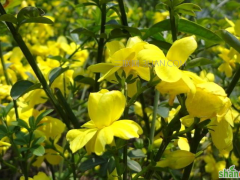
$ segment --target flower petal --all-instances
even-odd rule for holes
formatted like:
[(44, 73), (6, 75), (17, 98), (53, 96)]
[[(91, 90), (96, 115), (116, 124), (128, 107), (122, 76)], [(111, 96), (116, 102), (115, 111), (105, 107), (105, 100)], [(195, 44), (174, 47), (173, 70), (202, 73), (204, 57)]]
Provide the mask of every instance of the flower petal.
[(102, 128), (111, 125), (113, 121), (115, 121), (119, 119), (123, 112), (125, 107), (126, 99), (125, 101), (125, 96), (119, 91), (113, 91), (107, 92), (103, 93), (91, 93), (90, 95), (88, 104), (89, 114), (91, 118), (94, 122), (95, 124), (98, 128)]
[(106, 46), (109, 53), (109, 56), (111, 56), (117, 51), (124, 48), (124, 44), (122, 42), (118, 41), (112, 41), (107, 43), (106, 42)]
[(197, 47), (197, 43), (193, 36), (189, 37), (188, 37), (180, 39), (174, 42), (170, 49), (169, 50), (167, 54), (167, 59), (171, 61), (178, 67), (179, 67), (184, 64), (190, 55), (195, 51)]
[(134, 46), (136, 44), (142, 42), (142, 39), (137, 36), (133, 37), (132, 37), (128, 39), (127, 46), (125, 47), (130, 47), (130, 48)]
[(107, 144), (111, 144), (113, 142), (114, 138), (114, 134), (111, 127), (106, 127), (104, 128), (99, 131), (98, 132), (95, 143), (95, 153), (100, 156), (101, 155), (102, 155), (105, 150), (106, 143)]
[(179, 80), (182, 76), (182, 74), (181, 70), (178, 69), (175, 65), (171, 64), (168, 63), (171, 61), (165, 60), (163, 61), (161, 61), (160, 64), (155, 64), (155, 69), (157, 76), (161, 79), (163, 80), (161, 81), (170, 82), (175, 82)]
[(138, 138), (140, 134), (144, 133), (143, 132), (142, 128), (135, 122), (131, 120), (119, 120), (121, 121), (117, 121), (112, 124), (111, 127), (113, 129), (114, 135), (115, 136), (120, 138), (123, 139)]
[(70, 148), (74, 154), (77, 150), (78, 150), (85, 146), (88, 141), (97, 133), (97, 129), (79, 129), (78, 132), (75, 128), (74, 130), (71, 130), (67, 133), (66, 137), (69, 142), (70, 140)]

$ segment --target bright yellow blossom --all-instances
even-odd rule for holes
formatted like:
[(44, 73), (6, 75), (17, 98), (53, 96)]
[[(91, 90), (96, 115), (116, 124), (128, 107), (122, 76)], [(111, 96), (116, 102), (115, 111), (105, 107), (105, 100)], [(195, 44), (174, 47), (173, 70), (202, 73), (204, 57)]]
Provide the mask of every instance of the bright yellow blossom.
[(70, 143), (70, 148), (73, 153), (80, 149), (85, 145), (88, 153), (94, 152), (98, 155), (102, 155), (105, 150), (105, 145), (112, 144), (114, 140), (114, 136), (124, 139), (138, 138), (141, 133), (142, 135), (142, 129), (138, 124), (131, 120), (123, 120), (117, 121), (123, 113), (125, 106), (126, 101), (124, 95), (119, 91), (110, 91), (103, 89), (96, 93), (91, 93), (89, 98), (88, 105), (88, 110), (91, 120), (83, 125), (84, 129), (76, 129), (70, 130), (67, 134), (67, 139)]
[(183, 168), (187, 166), (193, 162), (195, 158), (195, 154), (192, 153), (188, 151), (183, 150), (179, 150), (171, 152), (167, 154), (165, 159), (158, 162), (157, 165), (159, 167), (169, 167), (173, 169), (179, 169)]
[[(41, 172), (40, 172), (32, 178), (28, 178), (28, 180), (51, 180), (50, 177), (48, 177), (45, 173)], [(20, 180), (24, 180), (26, 179), (22, 176), (21, 175)]]
[(195, 87), (194, 84), (188, 75), (190, 73), (186, 71), (182, 71), (178, 68), (184, 64), (190, 55), (194, 52), (197, 47), (197, 44), (193, 36), (189, 37), (183, 38), (182, 39), (175, 41), (169, 50), (166, 56), (164, 54), (157, 46), (153, 45), (145, 45), (143, 50), (138, 53), (138, 57), (142, 62), (146, 61), (155, 65), (155, 70), (157, 75), (162, 81), (158, 84), (156, 88), (163, 94), (167, 93), (170, 94), (170, 98), (169, 103), (172, 104), (174, 99), (177, 94), (186, 93), (190, 91), (195, 91)]
[(188, 111), (190, 116), (195, 117), (201, 118), (203, 120), (216, 117), (219, 122), (231, 107), (231, 102), (224, 90), (218, 85), (212, 82), (204, 82), (202, 83), (196, 84), (196, 92), (194, 93), (189, 93), (186, 100), (186, 107)]

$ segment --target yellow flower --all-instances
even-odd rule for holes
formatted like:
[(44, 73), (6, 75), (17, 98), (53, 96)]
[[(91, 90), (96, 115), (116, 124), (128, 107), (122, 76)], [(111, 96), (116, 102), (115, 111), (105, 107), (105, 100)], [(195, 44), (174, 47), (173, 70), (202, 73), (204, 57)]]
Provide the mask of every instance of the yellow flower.
[(0, 155), (2, 155), (7, 151), (5, 150), (9, 150), (8, 149), (11, 145), (9, 142), (7, 137), (3, 137), (5, 138), (0, 139)]
[(189, 93), (186, 100), (186, 107), (191, 117), (196, 117), (201, 118), (201, 120), (217, 117), (217, 120), (220, 121), (227, 112), (231, 106), (231, 102), (224, 90), (218, 85), (212, 82), (205, 82), (197, 84), (196, 85), (196, 92), (194, 93)]
[(230, 50), (224, 48), (221, 50), (221, 54), (219, 54), (219, 56), (224, 62), (225, 60), (225, 62), (221, 64), (218, 68), (218, 69), (220, 72), (224, 72), (225, 73), (227, 77), (231, 77), (232, 76), (233, 68), (235, 68), (235, 59), (234, 54), (232, 54)]
[(156, 166), (159, 167), (169, 167), (173, 169), (179, 169), (183, 168), (187, 166), (193, 162), (195, 158), (195, 154), (192, 153), (188, 151), (182, 150), (179, 150), (171, 152), (168, 154), (166, 154), (166, 158), (165, 159), (158, 162)]
[[(138, 37), (133, 37), (128, 40), (126, 47), (124, 46), (122, 42), (117, 41), (113, 41), (106, 44), (108, 53), (110, 57), (109, 58), (109, 63), (101, 63), (93, 65), (91, 65), (88, 69), (94, 72), (102, 73), (104, 75), (97, 81), (99, 82), (105, 79), (113, 83), (116, 83), (115, 71), (119, 73), (117, 74), (121, 74), (123, 70), (126, 74), (127, 77), (131, 74), (133, 74), (135, 78), (138, 75), (143, 79), (147, 81), (151, 80), (150, 79), (150, 74), (149, 67), (145, 64), (139, 64), (139, 62), (137, 56), (138, 52), (142, 50), (145, 47), (143, 46), (149, 43), (143, 41)], [(129, 97), (133, 96), (136, 92), (136, 84), (134, 83), (129, 85), (128, 89), (132, 90), (132, 92), (129, 92)]]
[[(28, 178), (28, 180), (51, 180), (50, 177), (48, 177), (45, 173), (41, 172), (40, 172), (32, 178)], [(24, 180), (26, 179), (22, 176), (21, 175), (20, 180)]]
[(85, 145), (88, 153), (94, 152), (98, 155), (102, 155), (105, 150), (105, 145), (113, 143), (114, 139), (114, 136), (124, 139), (138, 138), (141, 133), (142, 135), (142, 129), (138, 124), (131, 120), (123, 120), (117, 121), (123, 113), (125, 106), (126, 101), (124, 95), (119, 91), (110, 91), (103, 89), (96, 93), (91, 93), (89, 98), (88, 105), (88, 110), (91, 120), (83, 125), (84, 129), (76, 129), (70, 130), (67, 134), (67, 139), (70, 143), (70, 148), (73, 153), (80, 149)]
[(200, 77), (205, 81), (210, 82), (214, 82), (215, 81), (215, 77), (213, 73), (207, 73), (206, 70), (202, 70), (200, 73)]
[(226, 167), (226, 163), (225, 161), (221, 161), (217, 162), (215, 160), (212, 156), (213, 155), (208, 155), (204, 157), (204, 161), (206, 162), (205, 168), (206, 172), (210, 173), (211, 175), (212, 180), (216, 180), (220, 178), (218, 178), (218, 173), (219, 171), (224, 169)]
[(138, 58), (142, 63), (146, 61), (155, 65), (155, 69), (157, 76), (162, 80), (156, 87), (160, 92), (164, 94), (166, 93), (170, 94), (170, 98), (169, 103), (172, 104), (174, 99), (177, 94), (186, 93), (190, 91), (195, 91), (195, 87), (192, 81), (189, 76), (189, 72), (180, 70), (179, 67), (183, 65), (191, 54), (194, 52), (197, 47), (197, 44), (193, 36), (175, 41), (165, 57), (164, 53), (157, 46), (148, 44), (144, 46), (144, 50), (141, 50), (138, 54)]
[(169, 15), (169, 11), (164, 11), (166, 12), (157, 12), (155, 13), (153, 18), (154, 20), (154, 24), (155, 24), (166, 19)]

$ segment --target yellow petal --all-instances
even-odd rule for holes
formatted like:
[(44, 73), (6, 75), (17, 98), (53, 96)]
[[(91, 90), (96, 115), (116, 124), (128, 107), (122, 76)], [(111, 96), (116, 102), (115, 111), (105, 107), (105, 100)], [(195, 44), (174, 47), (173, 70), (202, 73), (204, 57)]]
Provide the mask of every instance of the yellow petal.
[(155, 69), (157, 76), (161, 79), (163, 80), (161, 81), (170, 82), (175, 82), (179, 80), (182, 76), (182, 74), (181, 70), (180, 70), (175, 66), (172, 64), (167, 63), (170, 61), (166, 60), (165, 61), (161, 61), (161, 63), (157, 65), (156, 63), (155, 65)]
[(193, 36), (189, 37), (188, 37), (180, 39), (174, 42), (170, 49), (169, 50), (167, 54), (167, 59), (171, 61), (178, 67), (179, 67), (184, 64), (190, 55), (195, 51), (197, 47), (197, 43)]
[[(168, 166), (166, 162), (165, 166), (166, 165), (171, 168), (174, 169), (179, 169), (183, 168), (187, 166), (193, 162), (195, 158), (195, 154), (192, 153), (188, 151), (180, 150), (176, 150), (178, 151), (174, 151), (168, 154), (167, 155), (165, 160), (164, 161), (168, 160)], [(160, 160), (159, 164), (161, 162)]]
[(136, 44), (142, 42), (142, 39), (137, 36), (133, 37), (131, 37), (128, 39), (127, 46), (125, 47), (130, 47), (130, 48), (134, 46)]
[(140, 134), (144, 133), (143, 132), (141, 127), (135, 122), (131, 120), (120, 120), (115, 122), (111, 125), (111, 126), (113, 130), (114, 134), (114, 136), (118, 137), (122, 139), (138, 138)]
[(101, 155), (102, 155), (105, 150), (106, 143), (107, 144), (111, 144), (113, 142), (114, 138), (114, 134), (111, 127), (106, 127), (102, 129), (98, 132), (95, 143), (95, 153), (100, 156)]
[(178, 145), (181, 150), (183, 150), (190, 151), (190, 147), (188, 143), (188, 140), (185, 138), (180, 137), (178, 140)]
[(111, 92), (99, 93), (91, 93), (89, 98), (88, 107), (90, 117), (97, 127), (100, 128), (105, 127), (111, 125), (112, 122), (118, 120), (122, 114), (124, 110), (126, 101), (124, 95), (119, 91), (109, 91)]
[(218, 123), (215, 119), (209, 126), (210, 129), (214, 129), (212, 130), (214, 131), (210, 130), (210, 131), (212, 138), (212, 140), (215, 146), (220, 150), (226, 149), (230, 146), (232, 145), (233, 135), (232, 129), (230, 125), (227, 121), (223, 120), (219, 122)]
[(105, 79), (106, 79), (111, 76), (121, 68), (122, 67), (114, 67), (111, 69), (98, 80), (98, 82), (100, 82)]
[(67, 133), (66, 137), (69, 142), (70, 140), (70, 148), (74, 154), (77, 150), (79, 150), (80, 149), (87, 144), (89, 140), (97, 133), (97, 129), (78, 129), (80, 130), (73, 129), (75, 130), (71, 130)]
[(94, 122), (94, 121), (91, 120), (87, 122), (80, 127), (84, 127), (90, 129), (96, 128), (96, 126)]
[(106, 43), (107, 50), (109, 51), (109, 56), (111, 56), (117, 51), (123, 48), (124, 48), (124, 46), (122, 42), (118, 41), (113, 41)]
[(166, 58), (163, 52), (156, 46), (151, 44), (146, 44), (148, 45), (145, 45), (143, 50), (142, 50), (138, 53), (137, 58), (139, 60), (139, 64), (142, 66), (147, 66), (148, 62), (149, 63), (155, 64), (157, 62), (158, 64), (162, 63), (160, 62), (166, 60)]
[(142, 67), (141, 66), (134, 68), (134, 69), (141, 78), (147, 81), (151, 80), (150, 79), (150, 71), (149, 67)]
[(97, 72), (105, 74), (106, 73), (115, 66), (117, 66), (111, 63), (98, 63), (100, 64), (95, 64), (88, 67), (88, 71), (89, 70), (93, 72)]

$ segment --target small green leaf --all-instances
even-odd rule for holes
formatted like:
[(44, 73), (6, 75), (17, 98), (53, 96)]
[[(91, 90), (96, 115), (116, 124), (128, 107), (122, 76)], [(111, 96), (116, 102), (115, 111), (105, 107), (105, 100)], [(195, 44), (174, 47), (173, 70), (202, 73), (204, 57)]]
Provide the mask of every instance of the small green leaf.
[(157, 110), (157, 114), (164, 118), (167, 118), (169, 115), (169, 108), (168, 108), (164, 106), (162, 106), (160, 105)]
[[(193, 22), (183, 19), (179, 19), (178, 30), (181, 32), (183, 32), (195, 35), (203, 39), (215, 42), (217, 43), (222, 42), (222, 39), (216, 34), (210, 30)], [(171, 27), (170, 20), (168, 19), (155, 24), (147, 30), (143, 38), (144, 39), (145, 39), (153, 35), (154, 34), (158, 33), (161, 31), (170, 31), (171, 29)]]
[(146, 156), (141, 149), (135, 149), (133, 150), (132, 150), (128, 152), (128, 156), (131, 158), (142, 158), (146, 157)]
[(182, 4), (181, 4), (175, 7), (174, 10), (180, 10), (181, 9), (189, 11), (201, 11), (201, 9), (198, 5), (191, 3), (184, 3)]
[(43, 146), (37, 146), (39, 147), (33, 150), (33, 154), (37, 156), (43, 156), (45, 154), (45, 150)]
[(79, 75), (75, 77), (74, 80), (75, 81), (81, 83), (87, 84), (93, 86), (94, 86), (95, 82), (94, 79), (93, 79), (89, 77), (85, 77), (81, 75)]
[(95, 33), (85, 28), (78, 28), (74, 30), (70, 33), (75, 33), (79, 35), (82, 35), (90, 37), (95, 37)]
[(44, 142), (46, 138), (44, 136), (39, 138), (38, 138), (33, 141), (32, 145), (35, 145), (40, 144)]
[(48, 109), (50, 110), (47, 110), (43, 112), (39, 115), (38, 116), (36, 120), (36, 125), (38, 125), (38, 124), (42, 119), (53, 111), (53, 109)]
[(214, 61), (201, 57), (194, 59), (189, 61), (188, 63), (187, 61), (186, 68), (187, 69), (191, 68), (205, 65), (214, 64)]
[(0, 16), (0, 21), (10, 22), (16, 24), (17, 24), (17, 19), (14, 15), (8, 14), (4, 14)]
[(0, 125), (0, 135), (1, 137), (5, 137), (8, 133), (8, 131), (6, 127), (4, 125)]
[(176, 6), (182, 3), (184, 0), (173, 0), (173, 5)]
[(172, 45), (173, 44), (168, 43), (168, 42), (156, 40), (153, 40), (148, 43), (153, 44), (157, 46), (161, 49), (169, 50)]
[(18, 126), (28, 129), (29, 129), (29, 128), (28, 124), (23, 120), (19, 119), (16, 121), (18, 122)]
[(187, 15), (192, 16), (194, 16), (195, 18), (196, 15), (194, 11), (183, 9), (177, 9), (175, 12)]
[(79, 168), (80, 171), (84, 172), (90, 169), (92, 169), (96, 166), (100, 165), (104, 163), (106, 163), (106, 159), (104, 159), (100, 157), (97, 156), (93, 158), (87, 160), (82, 163), (81, 164)]
[(26, 19), (21, 22), (21, 25), (27, 23), (36, 23), (49, 24), (53, 24), (53, 21), (45, 17), (35, 17), (27, 19)]
[(23, 80), (16, 82), (12, 87), (10, 94), (13, 99), (16, 100), (20, 97), (26, 93), (28, 93), (28, 92), (33, 90), (38, 89), (42, 86), (41, 85), (40, 83), (34, 84), (33, 82), (26, 80)]
[(49, 80), (49, 86), (51, 86), (51, 85), (57, 77), (58, 77), (63, 73), (69, 69), (69, 67), (61, 68), (63, 67), (59, 67), (52, 69), (49, 74), (49, 78), (48, 76)]
[(29, 118), (28, 122), (29, 120), (29, 125), (31, 129), (35, 128), (35, 120), (34, 116), (29, 117)]
[(237, 51), (240, 53), (240, 41), (233, 35), (227, 31), (225, 30), (221, 30), (221, 35), (224, 41), (232, 47)]
[(133, 160), (128, 159), (127, 164), (128, 167), (132, 170), (136, 172), (140, 172), (142, 170), (141, 165), (137, 162)]

